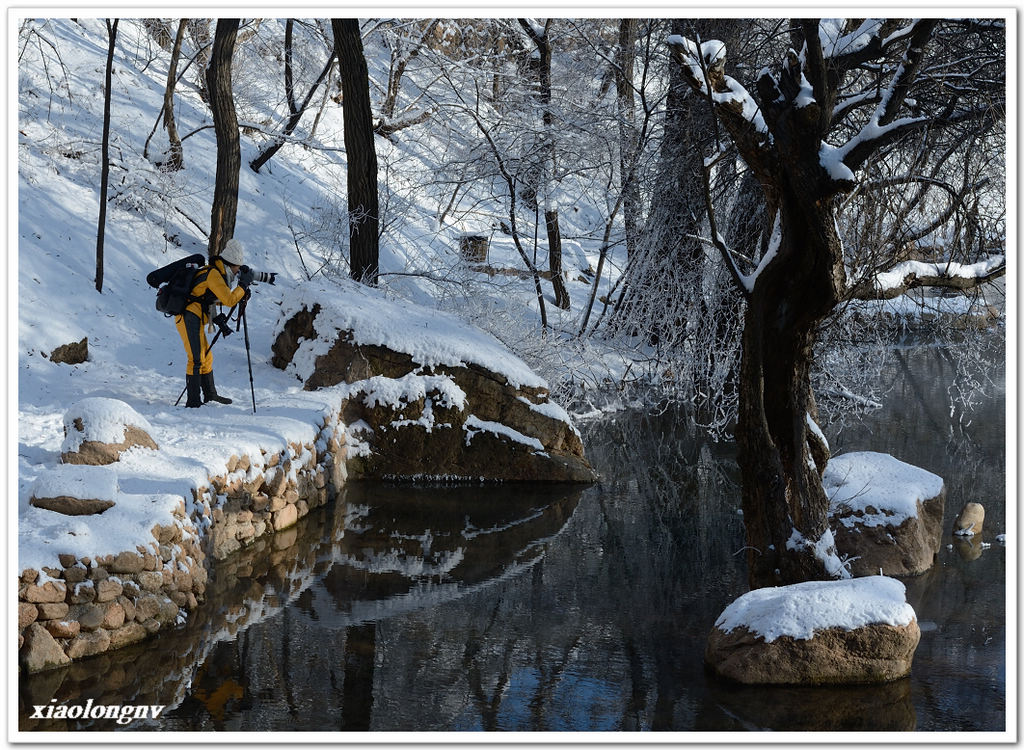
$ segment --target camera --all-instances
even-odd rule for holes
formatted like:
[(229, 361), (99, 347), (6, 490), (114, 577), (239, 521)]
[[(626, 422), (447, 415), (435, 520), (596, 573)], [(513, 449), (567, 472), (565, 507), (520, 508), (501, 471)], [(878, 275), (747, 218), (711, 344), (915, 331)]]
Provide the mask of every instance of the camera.
[(242, 274), (251, 273), (253, 282), (261, 282), (273, 285), (275, 284), (277, 272), (270, 272), (256, 271), (247, 266), (243, 265), (240, 270)]

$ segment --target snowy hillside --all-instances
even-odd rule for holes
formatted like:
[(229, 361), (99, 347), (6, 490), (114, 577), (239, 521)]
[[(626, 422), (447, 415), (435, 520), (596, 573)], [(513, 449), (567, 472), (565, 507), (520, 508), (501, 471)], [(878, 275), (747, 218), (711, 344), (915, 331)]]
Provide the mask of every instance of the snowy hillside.
[[(239, 45), (233, 78), (243, 136), (236, 237), (245, 245), (245, 262), (257, 270), (278, 272), (276, 285), (255, 284), (248, 313), (253, 395), (242, 333), (219, 340), (213, 351), (218, 389), (235, 403), (186, 411), (173, 403), (184, 387), (185, 354), (172, 320), (154, 310), (154, 293), (144, 280), (151, 270), (190, 253), (205, 252), (217, 148), (209, 114), (191, 74), (182, 77), (176, 93), (176, 121), (184, 140), (184, 170), (165, 174), (152, 164), (167, 139), (155, 120), (162, 104), (168, 59), (137, 19), (119, 22), (112, 88), (110, 199), (106, 219), (102, 292), (96, 290), (96, 250), (106, 31), (102, 19), (34, 21), (18, 52), (17, 354), (18, 492), (22, 535), (20, 568), (48, 564), (50, 540), (68, 530), (53, 527), (49, 512), (27, 505), (33, 481), (59, 463), (65, 411), (83, 398), (104, 397), (124, 402), (147, 420), (164, 457), (157, 461), (145, 450), (129, 452), (119, 469), (120, 493), (177, 493), (242, 449), (278, 449), (290, 440), (303, 439), (338, 395), (302, 392), (296, 378), (269, 365), (274, 323), (303, 296), (306, 285), (327, 287), (355, 308), (379, 314), (377, 328), (414, 346), (416, 316), (448, 321), (454, 354), (476, 346), (496, 369), (515, 373), (519, 382), (536, 376), (488, 334), (460, 327), (454, 316), (481, 323), (509, 344), (544, 378), (559, 372), (558, 363), (544, 369), (553, 352), (572, 358), (572, 349), (540, 335), (538, 306), (531, 279), (469, 270), (458, 254), (458, 236), (467, 230), (493, 232), (487, 217), (505, 210), (486, 194), (468, 195), (474, 218), (437, 225), (440, 196), (415, 188), (445, 144), (432, 140), (429, 128), (409, 128), (390, 140), (378, 138), (385, 231), (381, 243), (381, 290), (371, 290), (348, 281), (341, 106), (327, 99), (310, 147), (289, 143), (257, 175), (247, 165), (271, 139), (250, 124), (272, 133), (285, 117), (280, 52), (284, 21), (264, 20), (252, 42)], [(571, 238), (590, 232), (594, 212), (577, 205), (566, 222), (565, 268), (575, 307), (564, 313), (548, 305), (552, 326), (572, 329), (591, 287), (579, 272), (596, 264), (597, 246)], [(91, 524), (78, 520), (75, 552), (100, 554), (122, 548), (95, 515)], [(523, 268), (511, 242), (498, 231), (493, 234), (488, 262), (494, 268)], [(52, 363), (48, 357), (56, 347), (88, 338), (88, 361), (74, 365)], [(365, 42), (372, 76), (387, 75), (386, 52), (369, 36)], [(303, 49), (298, 62), (312, 69), (323, 65), (325, 49)], [(295, 139), (307, 137), (311, 123), (304, 121)], [(151, 133), (150, 160), (142, 154)]]

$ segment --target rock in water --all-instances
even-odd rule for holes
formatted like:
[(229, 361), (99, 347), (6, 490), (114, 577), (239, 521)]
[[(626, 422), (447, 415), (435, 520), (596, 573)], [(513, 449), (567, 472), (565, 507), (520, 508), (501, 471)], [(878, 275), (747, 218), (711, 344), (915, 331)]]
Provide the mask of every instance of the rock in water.
[(804, 685), (877, 683), (899, 679), (910, 672), (913, 655), (921, 635), (913, 609), (906, 602), (903, 584), (891, 578), (877, 576), (839, 581), (811, 582), (754, 590), (734, 601), (717, 620), (708, 640), (704, 661), (718, 675), (743, 684), (773, 684)]
[(837, 548), (841, 555), (848, 558), (851, 573), (856, 576), (873, 575), (918, 575), (931, 568), (940, 547), (946, 491), (943, 480), (936, 475), (898, 460), (890, 455), (870, 452), (857, 452), (835, 456), (829, 461), (822, 479), (825, 491), (830, 498), (829, 514)]
[(955, 520), (953, 526), (954, 535), (967, 536), (980, 535), (983, 527), (985, 513), (984, 508), (981, 504), (974, 502), (969, 502), (964, 507)]

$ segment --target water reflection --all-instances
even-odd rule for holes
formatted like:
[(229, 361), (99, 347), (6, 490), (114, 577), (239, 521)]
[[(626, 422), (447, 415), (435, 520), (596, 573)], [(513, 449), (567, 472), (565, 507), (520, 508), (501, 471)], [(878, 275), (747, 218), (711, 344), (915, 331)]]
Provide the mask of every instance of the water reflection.
[[(924, 627), (910, 678), (885, 686), (801, 689), (736, 687), (707, 676), (702, 661), (707, 634), (721, 610), (746, 589), (742, 520), (732, 446), (705, 442), (676, 413), (626, 414), (584, 427), (585, 444), (603, 483), (587, 490), (493, 487), (414, 489), (354, 484), (339, 504), (236, 557), (210, 583), (210, 599), (193, 626), (144, 645), (22, 680), (22, 705), (96, 697), (96, 702), (164, 703), (171, 706), (159, 722), (129, 729), (277, 731), (298, 730), (744, 731), (753, 730), (905, 731), (1002, 730), (1005, 725), (1005, 550), (993, 537), (1005, 530), (1003, 402), (999, 394), (984, 402), (970, 422), (949, 419), (944, 393), (951, 373), (934, 351), (905, 352), (905, 365), (889, 373), (895, 385), (884, 410), (826, 431), (833, 450), (882, 450), (945, 477), (948, 493), (944, 542), (936, 565), (923, 576), (907, 579), (908, 595)], [(982, 499), (986, 507), (985, 547), (975, 559), (957, 553), (949, 525), (964, 501)], [(72, 728), (26, 723), (22, 729)]]

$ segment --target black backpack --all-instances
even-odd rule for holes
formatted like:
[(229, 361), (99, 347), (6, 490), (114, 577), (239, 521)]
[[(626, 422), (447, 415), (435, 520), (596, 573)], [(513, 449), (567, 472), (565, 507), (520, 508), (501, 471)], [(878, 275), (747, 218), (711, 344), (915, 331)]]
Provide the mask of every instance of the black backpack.
[(201, 254), (194, 254), (157, 269), (147, 275), (146, 280), (150, 286), (158, 289), (155, 304), (156, 309), (168, 316), (182, 315), (189, 303), (199, 300), (191, 294), (195, 284), (195, 275), (205, 264), (205, 256)]

